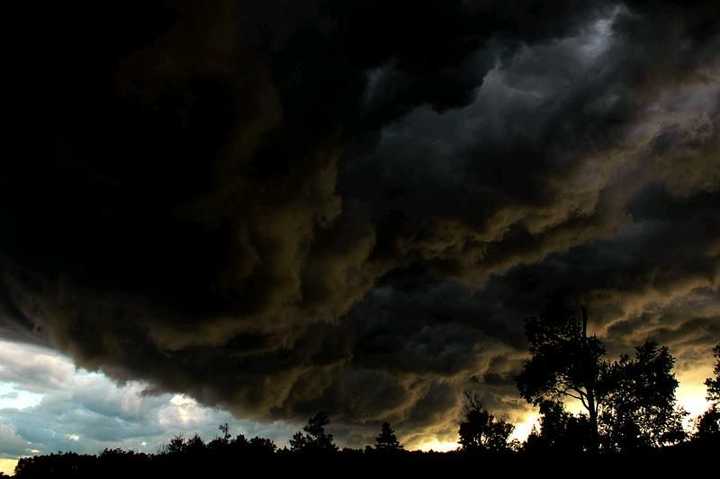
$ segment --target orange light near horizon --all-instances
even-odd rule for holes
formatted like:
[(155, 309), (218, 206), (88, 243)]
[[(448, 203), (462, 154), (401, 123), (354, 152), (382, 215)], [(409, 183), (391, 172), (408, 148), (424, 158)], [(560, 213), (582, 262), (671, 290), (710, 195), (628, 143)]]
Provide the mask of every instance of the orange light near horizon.
[(681, 384), (677, 394), (678, 404), (689, 413), (688, 421), (692, 424), (695, 418), (701, 415), (711, 407), (711, 403), (706, 398), (706, 391), (704, 385), (692, 383), (694, 384)]
[(19, 459), (0, 458), (0, 472), (10, 476), (14, 475), (15, 468)]
[(512, 440), (525, 441), (532, 431), (535, 426), (539, 427), (539, 423), (540, 415), (536, 412), (529, 412), (523, 417), (521, 421), (515, 423), (515, 427), (509, 439)]
[(414, 449), (426, 452), (430, 451), (441, 452), (447, 452), (455, 450), (460, 446), (457, 442), (445, 441), (441, 441), (436, 438), (433, 438), (424, 442)]

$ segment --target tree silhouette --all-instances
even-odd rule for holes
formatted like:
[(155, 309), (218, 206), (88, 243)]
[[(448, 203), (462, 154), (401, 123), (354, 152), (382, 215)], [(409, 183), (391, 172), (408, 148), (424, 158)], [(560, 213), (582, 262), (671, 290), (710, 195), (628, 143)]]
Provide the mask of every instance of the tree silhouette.
[(326, 432), (325, 428), (330, 422), (328, 417), (324, 412), (320, 412), (309, 419), (308, 423), (303, 429), (304, 433), (299, 431), (290, 440), (291, 450), (295, 452), (324, 451), (336, 451), (337, 447), (333, 441), (333, 435)]
[(543, 401), (539, 406), (541, 417), (539, 431), (534, 430), (528, 438), (526, 447), (531, 452), (542, 452), (551, 451), (568, 454), (588, 452), (592, 447), (592, 431), (586, 415), (574, 415), (566, 411), (562, 403), (555, 401)]
[(686, 413), (677, 409), (675, 392), (678, 386), (673, 370), (675, 360), (666, 347), (661, 347), (653, 341), (648, 341), (636, 348), (634, 359), (625, 354), (612, 365), (610, 374), (613, 378), (613, 388), (608, 395), (608, 405), (602, 418), (603, 425), (610, 447), (614, 449), (629, 450), (653, 447), (677, 443), (685, 437), (681, 421)]
[(186, 441), (185, 445), (185, 449), (187, 453), (193, 454), (197, 454), (202, 452), (205, 448), (205, 444), (201, 437), (197, 433), (193, 437)]
[(514, 426), (502, 420), (497, 419), (484, 408), (478, 396), (470, 393), (465, 393), (465, 402), (463, 418), (459, 428), (459, 442), (463, 450), (467, 452), (501, 452), (508, 450), (508, 438), (514, 429)]
[(270, 455), (274, 453), (277, 449), (276, 445), (271, 439), (260, 437), (254, 437), (247, 443), (247, 447), (253, 454), (260, 455)]
[(594, 336), (588, 336), (588, 317), (586, 309), (581, 307), (579, 313), (571, 309), (559, 298), (552, 301), (540, 317), (530, 319), (525, 323), (531, 359), (524, 364), (521, 372), (517, 378), (517, 385), (522, 397), (538, 407), (543, 401), (563, 401), (569, 398), (579, 401), (587, 412), (593, 437), (593, 448), (597, 449), (599, 445), (599, 435), (598, 420), (610, 386), (608, 382), (608, 363), (604, 359), (605, 350), (603, 344)]
[(713, 354), (716, 360), (713, 372), (714, 376), (706, 380), (705, 384), (707, 388), (707, 399), (713, 402), (712, 406), (697, 420), (695, 439), (699, 440), (701, 443), (708, 444), (720, 445), (720, 343), (713, 350)]
[(384, 422), (381, 427), (381, 432), (376, 438), (376, 442), (375, 446), (377, 450), (392, 451), (402, 450), (403, 447), (398, 440), (396, 436), (394, 431), (388, 422)]
[(714, 373), (714, 377), (708, 378), (705, 382), (707, 389), (707, 400), (715, 402), (720, 402), (720, 343), (713, 349), (713, 353), (716, 360), (713, 373)]
[(706, 442), (712, 441), (720, 443), (720, 408), (716, 405), (714, 405), (706, 411), (697, 421), (695, 438), (701, 441)]
[(231, 435), (229, 431), (230, 431), (228, 423), (225, 423), (218, 426), (219, 431), (223, 434), (222, 439), (226, 442), (227, 442), (231, 439)]
[(186, 447), (186, 442), (182, 434), (178, 434), (171, 439), (165, 448), (165, 452), (172, 454), (178, 454), (184, 452)]

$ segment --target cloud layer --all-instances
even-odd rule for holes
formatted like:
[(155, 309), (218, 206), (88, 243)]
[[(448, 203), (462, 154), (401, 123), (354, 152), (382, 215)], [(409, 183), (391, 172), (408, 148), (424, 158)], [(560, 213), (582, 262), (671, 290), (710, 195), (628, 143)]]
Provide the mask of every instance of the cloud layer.
[(188, 438), (196, 433), (209, 440), (219, 436), (218, 425), (228, 422), (233, 434), (269, 437), (283, 445), (291, 431), (289, 426), (277, 423), (263, 424), (233, 419), (228, 412), (202, 406), (187, 396), (170, 394), (146, 395), (147, 384), (134, 381), (118, 385), (102, 374), (76, 369), (70, 359), (48, 349), (0, 341), (2, 366), (0, 370), (0, 389), (7, 391), (0, 396), (0, 458), (12, 458), (63, 451), (73, 451), (95, 454), (106, 448), (122, 448), (154, 453), (176, 435), (181, 434)]
[(391, 420), (409, 442), (453, 437), (461, 390), (479, 387), (491, 408), (519, 416), (525, 407), (514, 392), (511, 378), (524, 356), (523, 318), (538, 311), (549, 296), (561, 291), (588, 302), (598, 332), (616, 353), (649, 336), (670, 344), (683, 369), (697, 371), (709, 363), (709, 346), (720, 338), (720, 4), (712, 1), (611, 2), (363, 1), (215, 1), (209, 2), (113, 2), (55, 6), (29, 35), (18, 121), (24, 128), (24, 149), (12, 153), (0, 182), (0, 269), (0, 331), (6, 339), (50, 346), (70, 355), (80, 367), (103, 371), (119, 381), (143, 380), (157, 391), (186, 394), (205, 404), (226, 408), (241, 418), (297, 420), (323, 408), (345, 427), (355, 426), (358, 442), (381, 421)]

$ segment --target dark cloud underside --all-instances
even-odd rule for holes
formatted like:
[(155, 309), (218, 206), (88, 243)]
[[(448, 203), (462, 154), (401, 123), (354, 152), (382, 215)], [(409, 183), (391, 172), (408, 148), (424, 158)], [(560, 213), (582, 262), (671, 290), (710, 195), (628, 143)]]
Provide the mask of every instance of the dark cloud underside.
[(392, 420), (407, 437), (452, 431), (460, 390), (478, 386), (492, 408), (509, 411), (522, 407), (511, 381), (523, 357), (522, 319), (559, 290), (589, 302), (596, 327), (616, 353), (649, 336), (668, 342), (681, 360), (694, 361), (718, 339), (720, 248), (720, 3), (713, 1), (393, 1), (83, 2), (46, 7), (27, 21), (16, 99), (23, 148), (6, 152), (0, 184), (1, 333), (7, 338), (50, 345), (71, 355), (78, 364), (123, 379), (144, 379), (159, 390), (188, 393), (204, 403), (228, 408), (240, 417), (296, 419), (323, 408), (347, 426)]

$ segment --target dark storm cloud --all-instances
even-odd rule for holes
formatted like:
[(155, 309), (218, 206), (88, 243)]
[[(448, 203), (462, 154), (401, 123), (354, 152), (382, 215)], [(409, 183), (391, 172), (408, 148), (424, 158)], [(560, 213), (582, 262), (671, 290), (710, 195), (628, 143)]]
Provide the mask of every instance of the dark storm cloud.
[[(103, 370), (119, 380), (145, 379), (160, 391), (182, 392), (245, 417), (297, 419), (324, 408), (346, 425), (392, 420), (409, 440), (450, 432), (462, 389), (479, 388), (491, 408), (509, 413), (523, 407), (513, 394), (512, 377), (523, 358), (522, 320), (559, 289), (588, 302), (600, 331), (615, 352), (652, 334), (673, 344), (681, 358), (694, 358), (716, 338), (720, 236), (720, 6), (717, 2), (433, 1), (217, 1), (209, 2), (115, 2), (53, 6), (29, 30), (21, 93), (24, 149), (9, 154), (0, 183), (1, 333), (7, 338), (48, 344), (72, 355), (80, 366)], [(688, 315), (701, 296), (710, 306)]]

